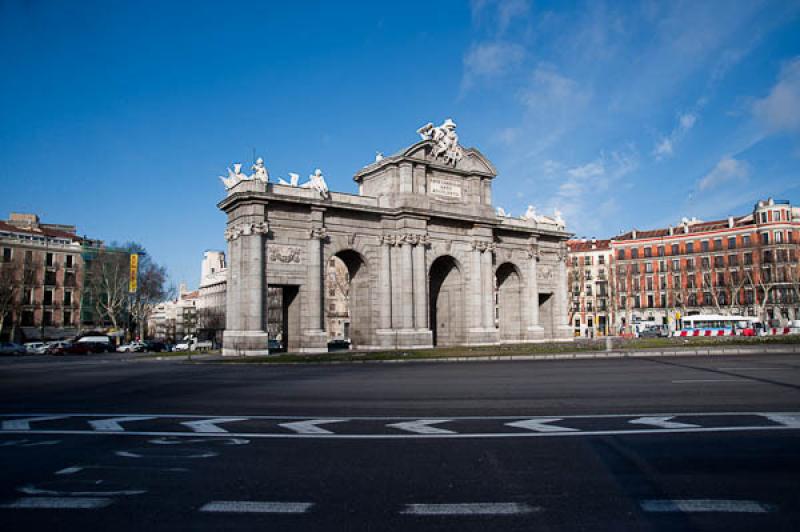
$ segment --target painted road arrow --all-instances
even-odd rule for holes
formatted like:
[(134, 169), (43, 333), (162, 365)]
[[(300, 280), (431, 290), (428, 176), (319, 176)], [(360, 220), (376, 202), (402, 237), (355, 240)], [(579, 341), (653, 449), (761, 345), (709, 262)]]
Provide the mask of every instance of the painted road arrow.
[(564, 418), (532, 418), (515, 422), (507, 423), (504, 425), (514, 427), (521, 428), (538, 432), (575, 432), (579, 429), (549, 425), (551, 423), (560, 421)]
[(112, 431), (117, 432), (126, 430), (119, 424), (125, 422), (141, 421), (155, 419), (155, 416), (126, 416), (124, 417), (117, 417), (99, 420), (92, 420), (88, 422), (95, 430), (102, 431)]
[(431, 426), (431, 425), (449, 422), (453, 420), (450, 419), (424, 419), (407, 422), (403, 422), (385, 425), (385, 426), (420, 434), (455, 434), (454, 431)]
[(764, 416), (771, 421), (781, 424), (788, 427), (795, 428), (800, 428), (800, 415), (796, 414), (767, 414)]
[(30, 423), (32, 422), (56, 420), (71, 417), (67, 415), (61, 415), (59, 416), (42, 416), (11, 420), (2, 422), (2, 430), (19, 430), (24, 431), (31, 430)]
[(209, 419), (206, 419), (194, 421), (182, 422), (181, 424), (191, 429), (192, 431), (202, 433), (227, 433), (227, 430), (217, 426), (219, 424), (247, 420), (247, 418), (213, 418)]
[(634, 424), (654, 426), (667, 429), (697, 428), (701, 426), (699, 425), (669, 421), (675, 416), (654, 416), (650, 417), (642, 417), (628, 421), (629, 424)]
[(285, 423), (279, 424), (279, 426), (293, 431), (300, 434), (333, 434), (332, 432), (316, 425), (346, 421), (341, 419), (313, 419), (302, 421)]

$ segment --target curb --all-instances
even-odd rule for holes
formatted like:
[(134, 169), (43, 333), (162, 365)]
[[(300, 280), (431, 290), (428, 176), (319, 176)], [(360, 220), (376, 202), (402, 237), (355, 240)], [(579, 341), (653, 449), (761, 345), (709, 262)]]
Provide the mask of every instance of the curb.
[[(643, 358), (681, 356), (711, 356), (734, 355), (771, 354), (795, 354), (800, 353), (800, 344), (784, 344), (775, 346), (762, 346), (756, 347), (742, 346), (738, 347), (684, 348), (636, 350), (588, 351), (577, 352), (521, 355), (497, 355), (444, 357), (377, 360), (315, 361), (292, 362), (254, 362), (260, 364), (275, 366), (318, 365), (365, 364), (431, 363), (478, 362), (507, 361), (568, 360), (591, 359), (624, 358), (630, 357)], [(223, 361), (220, 357), (214, 359), (194, 360), (190, 362), (207, 363), (218, 363)], [(235, 364), (240, 363), (233, 359), (225, 359), (225, 364)], [(244, 364), (253, 364), (253, 362), (240, 362)]]

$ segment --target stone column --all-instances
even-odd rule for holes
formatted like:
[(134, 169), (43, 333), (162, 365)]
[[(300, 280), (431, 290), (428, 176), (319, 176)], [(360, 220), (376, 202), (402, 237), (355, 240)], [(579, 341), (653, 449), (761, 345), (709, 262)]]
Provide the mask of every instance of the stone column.
[(226, 287), (226, 322), (225, 326), (226, 330), (231, 331), (239, 330), (239, 312), (238, 301), (239, 281), (238, 242), (238, 236), (233, 228), (230, 228), (225, 231), (224, 237), (228, 243), (228, 256), (227, 254), (228, 269)]
[(483, 310), (481, 295), (482, 289), (481, 260), (481, 249), (486, 243), (479, 241), (473, 241), (472, 258), (470, 277), (470, 305), (472, 313), (471, 325), (473, 329), (481, 329), (483, 322), (482, 316)]
[(309, 262), (307, 276), (307, 283), (308, 287), (306, 300), (308, 304), (306, 311), (308, 328), (308, 332), (313, 334), (321, 332), (324, 328), (322, 320), (323, 295), (323, 287), (322, 242), (327, 236), (327, 229), (319, 227), (311, 230), (310, 239), (308, 242), (308, 252)]
[(534, 336), (542, 336), (543, 330), (539, 321), (539, 299), (538, 276), (538, 266), (539, 254), (538, 245), (533, 244), (528, 251), (529, 263), (529, 269), (528, 274), (529, 280), (528, 285), (529, 289), (528, 296), (529, 302), (528, 306), (529, 310), (529, 324), (528, 322), (529, 339), (533, 339)]
[(416, 329), (428, 330), (428, 325), (427, 304), (428, 306), (426, 265), (425, 256), (425, 249), (428, 242), (428, 235), (423, 235), (415, 239), (416, 243), (413, 252), (413, 266), (414, 316), (414, 325)]
[(481, 257), (481, 265), (483, 284), (482, 294), (483, 298), (483, 327), (486, 329), (495, 329), (495, 308), (494, 285), (493, 256), (494, 244), (487, 244), (486, 248)]
[(413, 298), (412, 251), (412, 235), (403, 235), (402, 239), (401, 256), (402, 302), (402, 329), (414, 329), (413, 317), (414, 313)]
[(570, 329), (568, 322), (568, 285), (567, 268), (566, 264), (568, 257), (566, 248), (566, 244), (562, 244), (558, 251), (558, 276), (555, 296), (558, 303), (558, 311), (555, 317), (555, 323), (556, 333), (558, 337), (567, 338), (571, 336)]
[(239, 296), (241, 300), (240, 308), (242, 313), (240, 317), (241, 321), (240, 330), (259, 332), (265, 331), (265, 286), (266, 276), (264, 256), (264, 235), (267, 231), (266, 223), (260, 224), (251, 224), (245, 234), (240, 239), (241, 252), (239, 259), (241, 270)]
[(391, 329), (391, 323), (392, 313), (391, 309), (392, 297), (391, 260), (391, 250), (394, 240), (390, 235), (384, 235), (381, 239), (381, 263), (380, 286), (380, 328), (384, 330)]

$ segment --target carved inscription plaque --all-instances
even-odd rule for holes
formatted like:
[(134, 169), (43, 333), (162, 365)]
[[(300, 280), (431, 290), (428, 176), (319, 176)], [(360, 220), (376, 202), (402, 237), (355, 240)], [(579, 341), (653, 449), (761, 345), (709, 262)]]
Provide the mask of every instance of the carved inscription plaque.
[(460, 184), (454, 181), (437, 178), (432, 178), (430, 181), (430, 193), (435, 195), (457, 199), (462, 199), (462, 188)]

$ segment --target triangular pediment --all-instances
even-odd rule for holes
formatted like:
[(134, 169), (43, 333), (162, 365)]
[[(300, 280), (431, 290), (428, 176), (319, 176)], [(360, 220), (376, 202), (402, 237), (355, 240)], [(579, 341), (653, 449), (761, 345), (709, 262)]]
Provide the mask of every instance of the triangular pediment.
[[(463, 156), (456, 164), (454, 168), (465, 172), (487, 174), (496, 176), (496, 170), (492, 164), (480, 151), (475, 148), (463, 148)], [(401, 153), (401, 157), (407, 157), (429, 161), (433, 163), (447, 164), (439, 158), (434, 157), (432, 148), (435, 143), (427, 141), (421, 141), (411, 146)]]

